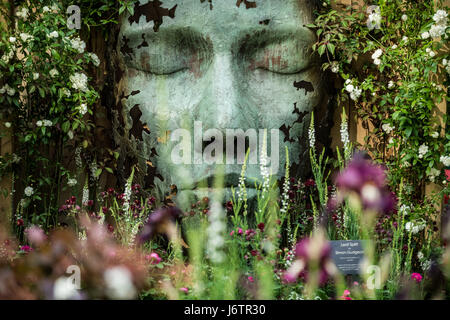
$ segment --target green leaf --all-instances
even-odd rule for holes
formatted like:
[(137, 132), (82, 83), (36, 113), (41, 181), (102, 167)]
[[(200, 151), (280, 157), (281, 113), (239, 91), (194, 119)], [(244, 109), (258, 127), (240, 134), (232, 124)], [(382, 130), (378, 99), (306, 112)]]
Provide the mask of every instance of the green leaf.
[(324, 53), (326, 48), (326, 47), (325, 45), (321, 45), (318, 49), (318, 52), (321, 57)]
[(107, 167), (105, 167), (105, 170), (110, 173), (113, 174), (113, 170), (111, 168)]
[(96, 178), (99, 177), (102, 172), (102, 169), (100, 168), (96, 170), (95, 175)]
[(328, 50), (330, 51), (333, 56), (334, 56), (335, 49), (335, 45), (331, 43), (328, 43), (327, 46)]

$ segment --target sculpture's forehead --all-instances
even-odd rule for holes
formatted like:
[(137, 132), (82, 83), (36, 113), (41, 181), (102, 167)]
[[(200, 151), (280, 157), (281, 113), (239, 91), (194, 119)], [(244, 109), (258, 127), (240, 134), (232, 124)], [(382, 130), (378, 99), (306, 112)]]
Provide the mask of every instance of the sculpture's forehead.
[(212, 0), (212, 11), (208, 0), (174, 0), (152, 1), (142, 0), (136, 5), (134, 15), (130, 18), (123, 20), (121, 31), (125, 35), (137, 32), (153, 32), (154, 19), (162, 19), (162, 23), (158, 30), (189, 27), (211, 37), (218, 37), (220, 41), (239, 35), (243, 32), (267, 28), (273, 29), (288, 29), (305, 31), (304, 24), (312, 22), (312, 9), (306, 0), (259, 0), (247, 2), (256, 3), (256, 7), (247, 8), (246, 2), (235, 0)]

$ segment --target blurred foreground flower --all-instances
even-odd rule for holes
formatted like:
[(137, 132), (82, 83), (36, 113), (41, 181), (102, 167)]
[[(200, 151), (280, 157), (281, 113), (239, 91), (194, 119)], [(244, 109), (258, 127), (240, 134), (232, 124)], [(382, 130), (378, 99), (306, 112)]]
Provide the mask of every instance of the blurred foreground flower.
[(314, 273), (318, 275), (318, 283), (321, 285), (325, 284), (329, 277), (336, 273), (336, 268), (331, 259), (331, 247), (329, 243), (325, 238), (322, 232), (316, 232), (313, 237), (304, 239), (297, 243), (295, 250), (295, 260), (289, 269), (284, 273), (284, 280), (289, 283), (296, 282), (300, 277), (304, 277), (306, 281), (310, 281), (309, 274)]
[(356, 154), (348, 166), (336, 177), (336, 184), (338, 188), (338, 193), (337, 204), (341, 203), (346, 196), (352, 204), (360, 206), (365, 210), (375, 211), (379, 213), (388, 213), (392, 211), (395, 203), (394, 198), (387, 188), (386, 183), (386, 174), (384, 168), (364, 158), (363, 154)]

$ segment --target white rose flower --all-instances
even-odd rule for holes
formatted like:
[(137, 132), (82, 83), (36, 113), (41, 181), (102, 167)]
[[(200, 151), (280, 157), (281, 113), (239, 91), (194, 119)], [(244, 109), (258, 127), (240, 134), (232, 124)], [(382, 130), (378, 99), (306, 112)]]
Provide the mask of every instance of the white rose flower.
[(70, 180), (69, 178), (67, 185), (68, 183), (68, 186), (72, 187), (76, 185), (77, 184), (77, 180), (72, 178)]
[(436, 38), (440, 37), (445, 34), (445, 32), (447, 27), (446, 25), (434, 24), (436, 25), (432, 25), (429, 31), (429, 33), (431, 37)]
[(435, 57), (436, 53), (434, 51), (430, 51), (429, 53), (430, 57)]
[(405, 14), (403, 14), (401, 18), (402, 21), (406, 22), (408, 18), (409, 17)]
[(36, 123), (37, 126), (40, 127), (44, 124), (43, 123), (41, 120), (38, 120)]
[(389, 123), (386, 123), (382, 125), (382, 127), (383, 131), (384, 131), (388, 134), (390, 134), (395, 128), (395, 127), (390, 125)]
[(29, 197), (33, 195), (34, 191), (34, 189), (30, 186), (29, 186), (25, 188), (24, 192), (27, 197)]
[(436, 23), (436, 24), (440, 24), (444, 25), (447, 24), (447, 17), (448, 15), (446, 11), (444, 10), (439, 10), (434, 14), (433, 19)]
[(56, 31), (54, 31), (49, 34), (48, 35), (49, 38), (58, 38), (59, 36), (58, 32)]
[(398, 48), (398, 47), (395, 43), (391, 48), (394, 50)]
[(29, 14), (29, 10), (26, 8), (24, 7), (22, 8), (16, 12), (16, 16), (25, 20), (28, 18)]
[(53, 78), (59, 75), (59, 74), (58, 70), (54, 69), (52, 69), (51, 71), (50, 69), (49, 75)]
[(431, 182), (434, 182), (436, 178), (440, 175), (440, 171), (434, 168), (432, 168), (429, 173), (428, 177)]
[(439, 133), (437, 132), (433, 132), (432, 134), (431, 132), (431, 137), (434, 138), (438, 138), (439, 137)]
[(51, 11), (51, 10), (48, 6), (44, 6), (43, 9), (43, 13), (47, 13)]
[(420, 260), (424, 258), (424, 255), (420, 250), (417, 255), (417, 258)]
[(98, 67), (100, 64), (100, 60), (96, 54), (94, 53), (89, 53), (88, 56), (90, 57), (93, 62), (94, 66)]
[(79, 111), (81, 115), (85, 115), (87, 112), (88, 111), (87, 106), (86, 104), (81, 104), (80, 108), (79, 106)]
[(407, 42), (408, 41), (408, 37), (407, 36), (403, 36), (402, 39), (402, 41)]
[(373, 53), (372, 58), (373, 59), (375, 59), (373, 60), (380, 58), (383, 53), (382, 49), (378, 49)]
[(442, 155), (440, 158), (441, 163), (446, 167), (449, 167), (450, 165), (450, 156), (446, 156)]
[(31, 41), (34, 40), (34, 37), (29, 34), (25, 33), (20, 33), (20, 35), (19, 35), (22, 41), (25, 42)]
[(394, 86), (395, 85), (393, 81), (391, 81), (393, 80), (389, 81), (388, 86), (389, 89), (392, 89)]
[(348, 84), (345, 89), (348, 93), (352, 93), (354, 90), (354, 86), (352, 84)]
[(17, 39), (15, 39), (17, 38), (12, 36), (10, 37), (9, 38), (9, 42), (14, 43), (15, 43)]
[(33, 73), (33, 80), (38, 80), (39, 78), (39, 73)]
[(71, 47), (75, 50), (76, 50), (80, 53), (83, 53), (85, 49), (86, 45), (84, 41), (83, 41), (78, 37), (70, 40)]
[(11, 127), (11, 123), (9, 122), (5, 122), (4, 124), (6, 128), (10, 128)]
[(426, 144), (422, 144), (419, 148), (418, 152), (419, 154), (419, 159), (422, 159), (428, 152), (429, 148)]
[(82, 73), (75, 73), (75, 74), (70, 76), (69, 79), (71, 82), (74, 89), (83, 91), (84, 92), (88, 91), (88, 89), (87, 84), (88, 80), (86, 75)]
[(422, 39), (427, 39), (431, 36), (430, 35), (428, 31), (426, 31), (422, 33), (421, 36)]

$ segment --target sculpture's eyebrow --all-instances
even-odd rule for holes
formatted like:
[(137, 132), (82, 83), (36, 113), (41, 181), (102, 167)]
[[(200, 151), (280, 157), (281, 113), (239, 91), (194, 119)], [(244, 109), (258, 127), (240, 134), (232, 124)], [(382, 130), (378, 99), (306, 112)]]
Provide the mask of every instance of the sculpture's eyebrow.
[(294, 41), (299, 45), (306, 47), (312, 45), (315, 39), (315, 36), (313, 32), (306, 28), (275, 28), (273, 29), (261, 29), (251, 30), (244, 32), (235, 44), (235, 47), (240, 55), (246, 55), (251, 54), (260, 49), (262, 49), (271, 44), (276, 43), (281, 43), (290, 40)]
[(201, 34), (192, 28), (188, 27), (180, 28), (168, 28), (160, 29), (155, 33), (152, 28), (144, 27), (143, 28), (130, 30), (125, 30), (123, 33), (123, 37), (130, 40), (131, 43), (137, 43), (143, 34), (146, 40), (150, 42), (156, 43), (164, 39), (164, 41), (169, 42), (178, 47), (190, 48), (191, 47), (197, 47), (203, 45), (207, 45), (207, 42)]

